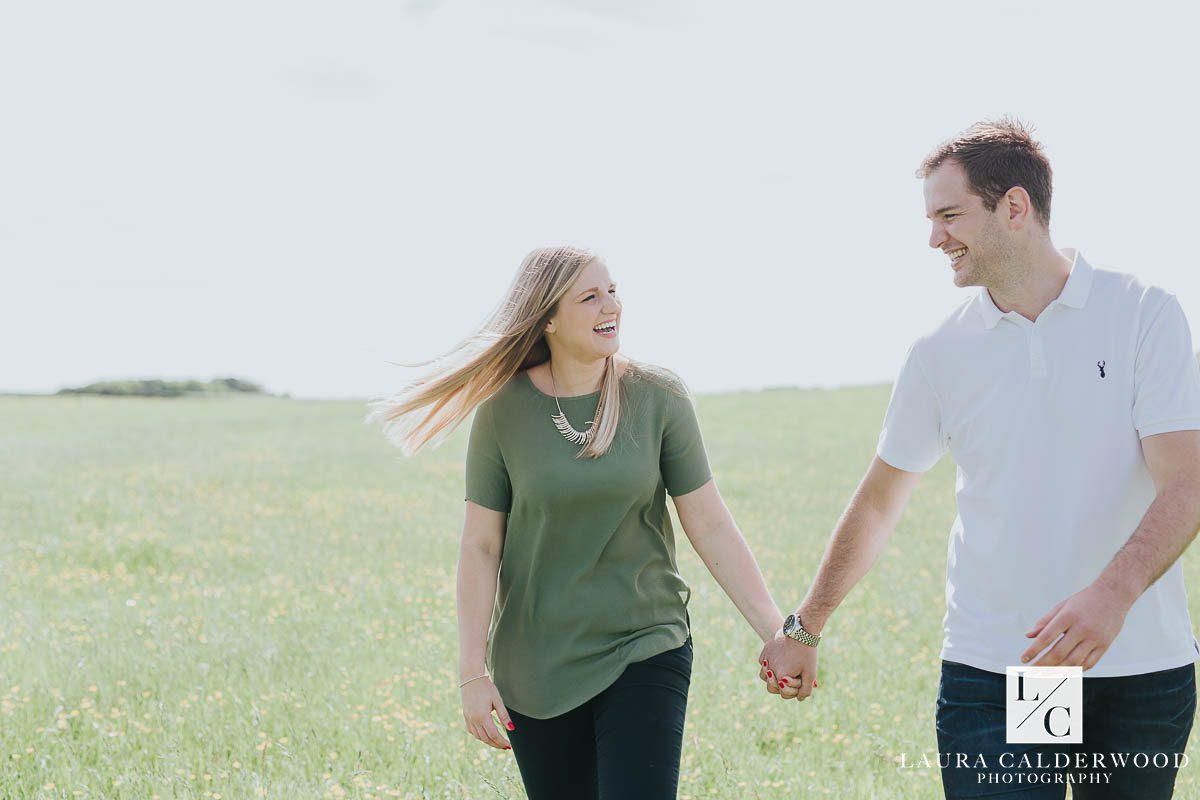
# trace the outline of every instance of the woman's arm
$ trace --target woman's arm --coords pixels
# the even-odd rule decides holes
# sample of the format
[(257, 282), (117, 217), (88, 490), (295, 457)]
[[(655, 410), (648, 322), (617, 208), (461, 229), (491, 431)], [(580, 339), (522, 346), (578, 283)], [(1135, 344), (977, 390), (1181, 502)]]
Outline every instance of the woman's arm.
[(468, 732), (483, 742), (499, 749), (511, 749), (509, 743), (497, 729), (492, 719), (493, 709), (506, 728), (512, 730), (512, 723), (496, 688), (489, 677), (477, 677), (486, 674), (485, 655), (489, 626), (495, 603), (498, 573), (501, 558), (507, 515), (467, 501), (457, 573), (457, 607), (459, 634), (459, 683), (467, 682), (461, 689), (464, 718)]
[(713, 576), (763, 642), (770, 641), (783, 622), (783, 616), (770, 595), (758, 565), (712, 479), (698, 489), (673, 499), (680, 521), (689, 540)]

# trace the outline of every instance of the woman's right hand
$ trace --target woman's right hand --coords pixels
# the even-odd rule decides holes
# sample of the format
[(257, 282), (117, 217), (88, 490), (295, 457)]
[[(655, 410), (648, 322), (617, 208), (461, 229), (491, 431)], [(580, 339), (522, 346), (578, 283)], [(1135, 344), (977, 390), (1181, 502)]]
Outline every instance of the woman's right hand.
[(505, 750), (512, 749), (510, 744), (499, 731), (492, 715), (493, 711), (505, 727), (510, 731), (515, 729), (497, 689), (490, 678), (484, 677), (469, 683), (461, 689), (462, 708), (467, 731), (482, 742), (498, 749)]

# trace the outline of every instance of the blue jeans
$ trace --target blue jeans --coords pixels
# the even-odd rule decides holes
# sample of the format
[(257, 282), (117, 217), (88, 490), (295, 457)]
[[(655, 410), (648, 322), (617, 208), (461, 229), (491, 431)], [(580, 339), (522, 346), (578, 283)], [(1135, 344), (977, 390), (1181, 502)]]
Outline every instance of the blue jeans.
[[(1197, 704), (1195, 665), (1139, 675), (1107, 678), (1083, 678), (1083, 744), (1006, 744), (1006, 676), (943, 660), (936, 715), (936, 722), (943, 786), (947, 799), (1001, 797), (1005, 800), (1063, 800), (1069, 782), (1074, 800), (1165, 800), (1172, 797), (1176, 775), (1176, 755), (1185, 751)], [(1109, 754), (1129, 754), (1125, 767), (1114, 766)], [(1154, 767), (1155, 754), (1169, 761), (1167, 767)], [(1107, 759), (1097, 764), (1097, 756)]]

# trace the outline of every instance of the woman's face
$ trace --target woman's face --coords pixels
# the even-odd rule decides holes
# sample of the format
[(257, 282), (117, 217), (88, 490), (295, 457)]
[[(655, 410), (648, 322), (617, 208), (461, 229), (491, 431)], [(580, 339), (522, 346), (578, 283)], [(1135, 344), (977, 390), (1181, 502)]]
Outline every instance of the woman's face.
[(606, 264), (597, 257), (585, 267), (571, 287), (559, 302), (556, 311), (547, 324), (547, 338), (553, 347), (582, 360), (608, 358), (619, 350), (619, 327), (622, 307)]

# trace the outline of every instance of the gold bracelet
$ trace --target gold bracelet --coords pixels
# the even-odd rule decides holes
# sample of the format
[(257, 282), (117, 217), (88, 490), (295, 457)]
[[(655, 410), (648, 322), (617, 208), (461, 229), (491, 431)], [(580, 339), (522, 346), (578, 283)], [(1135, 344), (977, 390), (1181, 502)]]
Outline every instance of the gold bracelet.
[(458, 688), (462, 688), (469, 683), (482, 678), (488, 677), (488, 674), (486, 672), (482, 674), (469, 679), (459, 684)]

